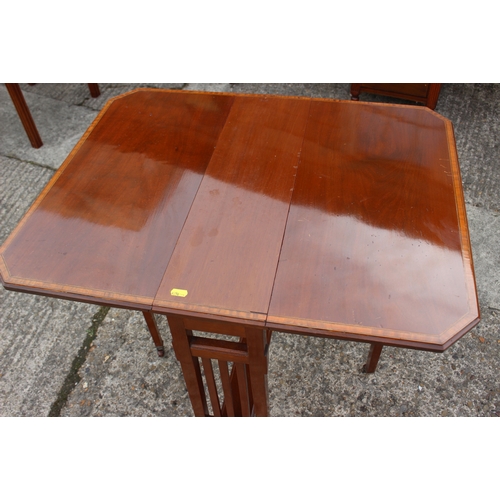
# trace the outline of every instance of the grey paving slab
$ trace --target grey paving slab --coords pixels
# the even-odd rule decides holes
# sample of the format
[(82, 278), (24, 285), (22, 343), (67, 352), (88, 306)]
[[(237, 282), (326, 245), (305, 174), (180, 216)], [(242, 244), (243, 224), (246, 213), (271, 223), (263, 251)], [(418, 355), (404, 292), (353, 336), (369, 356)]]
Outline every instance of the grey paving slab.
[(225, 83), (189, 83), (183, 88), (186, 90), (196, 91), (217, 92), (231, 92), (232, 88), (231, 89), (231, 84)]
[(101, 94), (98, 98), (91, 97), (88, 85), (84, 83), (75, 84), (61, 83), (44, 83), (32, 85), (26, 84), (21, 84), (22, 92), (41, 95), (47, 97), (60, 100), (72, 105), (89, 107), (93, 109), (101, 109), (102, 105), (110, 98), (133, 89), (141, 87), (156, 88), (166, 88), (179, 89), (183, 88), (185, 84), (181, 83), (137, 83), (133, 84), (127, 83), (104, 83), (98, 84)]
[(2, 287), (0, 294), (0, 416), (48, 416), (52, 406), (58, 398), (62, 386), (71, 368), (74, 359), (87, 334), (87, 329), (91, 327), (91, 319), (98, 308), (84, 304), (4, 291)]
[(444, 84), (435, 110), (453, 122), (466, 200), (472, 204), (500, 212), (500, 84)]
[(83, 103), (83, 105), (95, 110), (101, 110), (109, 99), (138, 88), (152, 88), (175, 89), (179, 89), (183, 88), (185, 84), (180, 84), (170, 83), (164, 84), (139, 83), (135, 84), (99, 84), (101, 95), (96, 98), (92, 98), (88, 93)]
[(194, 416), (180, 367), (173, 353), (168, 325), (163, 316), (157, 316), (165, 346), (165, 357), (159, 358), (141, 313), (127, 310), (111, 309), (99, 329), (98, 336), (93, 343), (85, 363), (81, 368), (79, 373), (81, 380), (74, 390), (61, 414), (63, 416)]
[(23, 94), (43, 96), (62, 101), (69, 105), (82, 106), (88, 97), (91, 97), (89, 89), (86, 83), (69, 84), (65, 83), (39, 83), (31, 85), (32, 84), (20, 84)]
[(483, 322), (472, 332), (441, 354), (393, 348), (384, 348), (376, 374), (364, 374), (360, 372), (368, 349), (367, 345), (275, 333), (271, 346), (269, 375), (271, 415), (276, 416), (416, 416), (424, 417), (459, 416), (500, 416), (500, 388), (498, 382), (500, 337), (499, 333), (500, 319), (498, 312), (487, 309), (483, 315)]
[(492, 307), (500, 310), (500, 214), (495, 211), (490, 211), (467, 204), (466, 208), (470, 234), (478, 294), (481, 306), (486, 307)]
[(50, 180), (54, 173), (51, 169), (38, 167), (21, 161), (0, 156), (0, 241), (3, 242), (12, 231), (40, 192)]
[(24, 92), (26, 101), (42, 140), (43, 146), (37, 149), (32, 147), (22, 125), (17, 113), (5, 87), (0, 84), (0, 155), (34, 163), (56, 169), (61, 165), (96, 116), (97, 112), (83, 106), (73, 106), (59, 100), (28, 92)]
[[(71, 367), (74, 358), (86, 335), (86, 331), (97, 308), (92, 306), (19, 293), (9, 292), (0, 286), (0, 416), (47, 416)], [(0, 156), (0, 242), (4, 241), (53, 174), (52, 170)]]
[(280, 95), (304, 96), (337, 99), (350, 99), (350, 84), (344, 83), (268, 83), (264, 84), (260, 83), (236, 83), (231, 85), (232, 91), (240, 93), (260, 93)]

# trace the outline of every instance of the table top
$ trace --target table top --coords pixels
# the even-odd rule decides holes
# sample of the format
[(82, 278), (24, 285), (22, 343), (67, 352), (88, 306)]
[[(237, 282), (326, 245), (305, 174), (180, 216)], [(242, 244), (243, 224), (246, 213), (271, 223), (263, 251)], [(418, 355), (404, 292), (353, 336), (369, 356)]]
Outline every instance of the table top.
[(451, 122), (427, 108), (293, 97), (152, 90), (132, 91), (108, 103), (0, 250), (0, 275), (6, 289), (164, 313), (172, 312), (265, 326), (276, 330), (380, 342), (432, 350), (444, 350), (478, 322), (479, 310), (460, 174)]

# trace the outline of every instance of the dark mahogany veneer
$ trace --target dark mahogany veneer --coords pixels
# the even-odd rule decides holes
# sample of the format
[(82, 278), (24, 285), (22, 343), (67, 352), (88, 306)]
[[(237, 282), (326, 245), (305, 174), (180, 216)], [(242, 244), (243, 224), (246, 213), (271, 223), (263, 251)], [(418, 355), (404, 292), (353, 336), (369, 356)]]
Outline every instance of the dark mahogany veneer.
[[(214, 414), (267, 414), (267, 348), (272, 330), (372, 343), (366, 371), (374, 371), (383, 344), (442, 352), (480, 321), (464, 201), (452, 124), (429, 108), (307, 98), (153, 90), (138, 90), (110, 100), (0, 250), (0, 273), (6, 289), (133, 309), (143, 311), (155, 339), (154, 313), (166, 314), (196, 415), (208, 414), (198, 360), (201, 356)], [(224, 402), (219, 401), (207, 359), (217, 359), (224, 385)], [(239, 343), (204, 339), (193, 334), (193, 330), (212, 331), (240, 337)], [(226, 373), (226, 361), (234, 362), (233, 374)]]

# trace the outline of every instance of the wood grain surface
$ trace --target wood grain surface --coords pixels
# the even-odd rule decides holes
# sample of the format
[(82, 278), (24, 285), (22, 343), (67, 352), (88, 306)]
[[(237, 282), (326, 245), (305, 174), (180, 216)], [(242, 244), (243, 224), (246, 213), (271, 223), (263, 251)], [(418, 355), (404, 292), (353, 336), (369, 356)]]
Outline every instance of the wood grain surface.
[[(154, 303), (155, 309), (166, 308), (202, 312), (265, 321), (268, 308), (301, 150), (304, 131), (310, 104), (307, 100), (290, 100), (261, 97), (249, 97), (235, 101), (211, 162), (178, 242)], [(183, 297), (173, 296), (172, 289), (186, 290), (187, 295)]]
[(227, 322), (229, 328), (254, 325), (295, 332), (435, 350), (445, 349), (478, 322), (479, 312), (460, 173), (451, 123), (427, 108), (289, 97), (146, 90), (129, 93), (109, 102), (0, 251), (0, 272), (5, 288), (100, 303)]
[(450, 138), (444, 120), (424, 109), (404, 107), (351, 106), (347, 103), (312, 103), (300, 164), (268, 318), (269, 324), (282, 324), (440, 344), (452, 329), (464, 321), (472, 321), (478, 314), (476, 298), (468, 284), (471, 265), (462, 251), (462, 234), (468, 230), (458, 214), (454, 178), (459, 172), (451, 157), (449, 149)]
[(185, 219), (199, 186), (232, 103), (233, 97), (157, 92), (134, 92), (111, 103), (101, 115), (74, 156), (65, 164), (49, 190), (36, 203), (37, 207), (21, 224), (13, 238), (8, 241), (3, 251), (5, 281), (17, 285), (61, 293), (72, 293), (105, 301), (114, 299), (131, 303), (151, 305)]

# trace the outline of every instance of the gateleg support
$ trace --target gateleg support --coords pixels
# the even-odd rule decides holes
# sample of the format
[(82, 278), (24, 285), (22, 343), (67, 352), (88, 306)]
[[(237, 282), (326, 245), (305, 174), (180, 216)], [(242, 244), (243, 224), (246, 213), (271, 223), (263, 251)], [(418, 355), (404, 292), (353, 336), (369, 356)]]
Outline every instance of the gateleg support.
[(253, 404), (253, 414), (257, 417), (267, 417), (269, 413), (268, 380), (268, 351), (268, 337), (271, 338), (266, 329), (251, 327), (246, 327), (245, 332), (249, 358), (248, 368)]
[(193, 336), (192, 330), (186, 328), (184, 323), (183, 318), (175, 315), (167, 314), (167, 318), (172, 336), (172, 345), (177, 359), (180, 363), (184, 378), (195, 416), (200, 417), (209, 416), (207, 401), (201, 371), (200, 364), (198, 358), (191, 353), (190, 340)]

